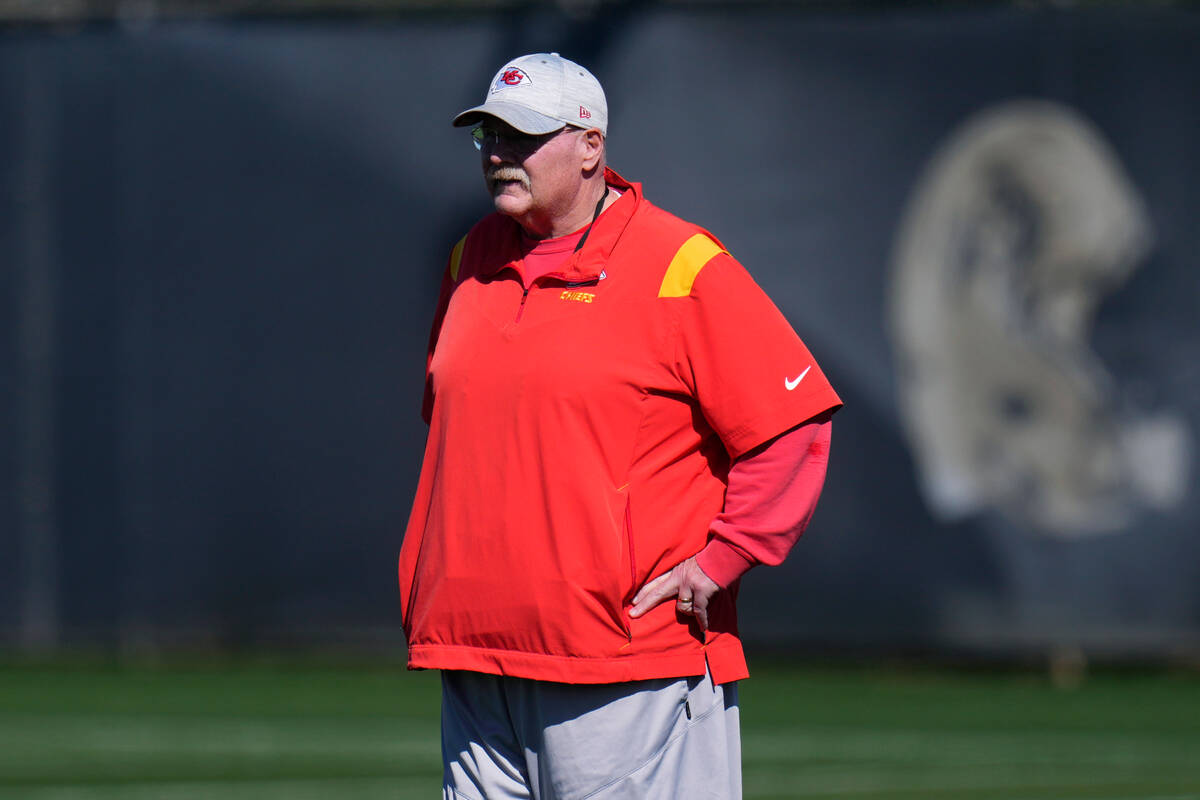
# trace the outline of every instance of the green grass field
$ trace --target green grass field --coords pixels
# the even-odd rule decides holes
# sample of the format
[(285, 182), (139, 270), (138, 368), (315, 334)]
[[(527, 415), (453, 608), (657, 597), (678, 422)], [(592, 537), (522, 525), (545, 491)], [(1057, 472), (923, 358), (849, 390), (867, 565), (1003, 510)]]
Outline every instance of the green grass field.
[[(145, 668), (68, 665), (0, 667), (0, 799), (44, 800), (241, 798), (302, 800), (308, 798), (434, 798), (439, 793), (438, 674), (409, 673), (396, 666), (365, 668), (309, 663), (234, 662), (221, 665)], [(1176, 800), (1200, 797), (1200, 676), (1194, 673), (1094, 674), (1075, 689), (1057, 689), (1041, 674), (798, 667), (754, 662), (754, 677), (741, 685), (746, 798), (901, 798)]]

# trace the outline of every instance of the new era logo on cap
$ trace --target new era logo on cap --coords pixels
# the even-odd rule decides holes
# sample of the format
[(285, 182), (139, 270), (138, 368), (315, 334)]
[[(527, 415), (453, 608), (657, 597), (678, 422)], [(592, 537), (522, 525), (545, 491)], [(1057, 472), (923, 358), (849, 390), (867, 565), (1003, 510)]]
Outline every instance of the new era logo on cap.
[(590, 119), (592, 115), (585, 107), (581, 106), (579, 108), (579, 119)]

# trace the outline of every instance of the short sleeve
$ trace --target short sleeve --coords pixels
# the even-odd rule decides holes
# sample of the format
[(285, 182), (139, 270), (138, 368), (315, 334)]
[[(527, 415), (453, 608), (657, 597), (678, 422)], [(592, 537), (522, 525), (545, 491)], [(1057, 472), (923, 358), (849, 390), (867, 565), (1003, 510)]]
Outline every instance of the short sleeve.
[(742, 266), (725, 251), (716, 252), (696, 273), (687, 294), (671, 300), (680, 304), (674, 368), (733, 459), (825, 411), (833, 411), (843, 405), (813, 356), (781, 312)]

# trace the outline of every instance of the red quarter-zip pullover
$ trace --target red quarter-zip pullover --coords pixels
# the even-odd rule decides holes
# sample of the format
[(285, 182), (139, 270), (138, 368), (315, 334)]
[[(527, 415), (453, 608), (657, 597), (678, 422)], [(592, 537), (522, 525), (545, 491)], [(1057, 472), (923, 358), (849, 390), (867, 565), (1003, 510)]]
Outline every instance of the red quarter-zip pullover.
[(583, 248), (553, 272), (524, 285), (518, 225), (500, 214), (487, 216), (452, 250), (430, 344), (424, 412), (430, 426), (422, 472), (399, 560), (401, 599), (411, 667), (461, 669), (577, 684), (702, 674), (706, 663), (718, 684), (747, 676), (734, 610), (735, 586), (714, 596), (707, 633), (665, 603), (637, 619), (629, 619), (630, 600), (642, 584), (704, 548), (723, 503), (730, 460), (841, 403), (808, 350), (752, 278), (709, 233), (650, 204), (640, 190), (609, 169), (605, 178), (624, 194), (595, 223)]

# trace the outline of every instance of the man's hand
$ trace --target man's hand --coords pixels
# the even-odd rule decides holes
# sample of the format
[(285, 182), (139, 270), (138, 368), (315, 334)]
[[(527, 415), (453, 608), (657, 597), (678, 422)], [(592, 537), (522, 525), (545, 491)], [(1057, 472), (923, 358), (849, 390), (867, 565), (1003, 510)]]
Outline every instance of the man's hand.
[(676, 610), (681, 614), (694, 616), (703, 630), (708, 630), (708, 618), (707, 611), (710, 599), (721, 588), (703, 572), (693, 556), (680, 563), (668, 572), (650, 581), (639, 590), (633, 599), (633, 605), (629, 613), (631, 617), (637, 618), (669, 598), (676, 598)]

